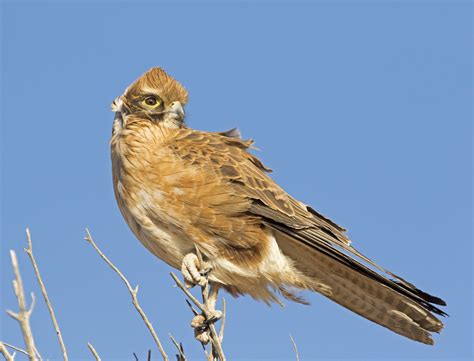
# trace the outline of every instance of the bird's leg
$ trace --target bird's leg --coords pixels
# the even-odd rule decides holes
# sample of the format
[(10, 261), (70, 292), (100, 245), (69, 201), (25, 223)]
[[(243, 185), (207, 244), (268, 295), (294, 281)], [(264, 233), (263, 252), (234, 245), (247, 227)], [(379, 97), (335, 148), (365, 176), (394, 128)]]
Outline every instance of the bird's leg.
[(218, 321), (222, 316), (222, 312), (218, 310), (215, 309), (218, 296), (219, 288), (220, 290), (220, 285), (214, 282), (211, 282), (210, 285), (211, 285), (209, 294), (208, 298), (208, 302), (207, 306), (210, 313), (210, 314), (207, 321), (209, 323)]

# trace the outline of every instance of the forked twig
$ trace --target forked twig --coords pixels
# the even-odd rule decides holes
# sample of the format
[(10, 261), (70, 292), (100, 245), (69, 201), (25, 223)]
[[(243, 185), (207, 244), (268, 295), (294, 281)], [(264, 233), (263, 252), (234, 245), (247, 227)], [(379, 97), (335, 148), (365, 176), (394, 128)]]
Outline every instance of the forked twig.
[(138, 290), (138, 285), (133, 289), (130, 284), (128, 280), (123, 274), (105, 255), (98, 247), (94, 241), (88, 229), (86, 228), (87, 235), (84, 239), (89, 242), (100, 256), (120, 277), (127, 287), (129, 291), (132, 298), (132, 302), (134, 306), (140, 315), (150, 332), (162, 356), (163, 360), (168, 361), (169, 359), (151, 323), (143, 310), (139, 304), (137, 296)]
[(13, 280), (13, 288), (19, 304), (19, 312), (16, 313), (7, 309), (7, 314), (19, 322), (22, 333), (24, 338), (29, 360), (37, 360), (38, 358), (33, 336), (29, 320), (35, 304), (35, 298), (33, 293), (31, 293), (32, 301), (29, 309), (27, 311), (23, 285), (15, 250), (10, 250), (12, 266), (15, 274), (15, 280)]
[(0, 352), (4, 357), (6, 361), (13, 361), (14, 359), (13, 355), (10, 354), (5, 345), (1, 340), (0, 342)]
[(66, 348), (63, 339), (53, 308), (47, 292), (38, 267), (33, 253), (32, 241), (29, 229), (27, 227), (26, 232), (27, 236), (28, 248), (23, 248), (29, 257), (33, 267), (36, 277), (41, 289), (42, 294), (44, 298), (52, 320), (60, 345), (63, 355), (64, 361), (68, 361), (68, 357)]
[(91, 343), (89, 343), (87, 344), (89, 349), (93, 355), (96, 361), (101, 361), (101, 359), (99, 355)]
[(178, 343), (172, 335), (173, 334), (169, 334), (169, 336), (172, 342), (178, 351), (180, 353), (176, 355), (177, 361), (187, 361), (186, 357), (184, 353), (184, 349), (181, 343), (178, 344)]

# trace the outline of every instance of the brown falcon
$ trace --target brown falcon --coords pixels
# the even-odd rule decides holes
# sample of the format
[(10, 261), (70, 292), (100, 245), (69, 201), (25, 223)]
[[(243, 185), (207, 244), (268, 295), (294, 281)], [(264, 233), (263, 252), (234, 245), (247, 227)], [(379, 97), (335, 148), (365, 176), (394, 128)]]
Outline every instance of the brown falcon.
[(344, 229), (309, 206), (293, 198), (275, 183), (268, 174), (269, 170), (250, 152), (252, 141), (241, 139), (238, 131), (218, 132), (206, 132), (188, 128), (185, 124), (183, 107), (189, 98), (184, 87), (160, 68), (152, 68), (132, 84), (112, 104), (115, 115), (111, 145), (114, 190), (119, 208), (132, 231), (148, 250), (173, 267), (180, 269), (188, 285), (200, 284), (204, 281), (196, 253), (197, 248), (211, 270), (209, 277), (215, 298), (218, 288), (223, 288), (234, 296), (247, 294), (266, 303), (279, 302), (277, 295), (299, 302), (304, 302), (297, 294), (297, 290), (309, 290), (317, 292), (360, 315), (411, 339), (428, 344), (433, 344), (430, 332), (440, 332), (444, 325), (434, 314), (445, 315), (443, 311), (432, 304), (446, 305), (441, 299), (428, 294), (376, 264), (352, 247)]

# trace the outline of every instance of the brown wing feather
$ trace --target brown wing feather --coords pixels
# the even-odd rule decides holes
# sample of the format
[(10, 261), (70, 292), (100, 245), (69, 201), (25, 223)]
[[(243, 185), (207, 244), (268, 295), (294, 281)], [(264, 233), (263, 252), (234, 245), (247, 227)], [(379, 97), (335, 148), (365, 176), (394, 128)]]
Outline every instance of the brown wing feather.
[(174, 188), (180, 190), (171, 203), (184, 208), (179, 212), (188, 216), (185, 233), (193, 236), (193, 241), (207, 254), (213, 257), (222, 257), (231, 261), (236, 264), (252, 267), (259, 263), (263, 257), (261, 223), (261, 218), (248, 212), (251, 203), (250, 199), (236, 192), (229, 180), (233, 175), (231, 167), (227, 170), (225, 165), (232, 164), (236, 148), (233, 144), (240, 144), (235, 131), (222, 134), (201, 132), (188, 129), (181, 129), (175, 136), (171, 138), (166, 146), (172, 153), (175, 165), (178, 170), (172, 170), (170, 174), (175, 175), (179, 169), (187, 169), (178, 177), (174, 176), (171, 183)]
[[(278, 218), (295, 228), (303, 228), (318, 227), (330, 234), (343, 244), (349, 245), (350, 241), (344, 233), (345, 229), (317, 212), (312, 208), (296, 200), (290, 196), (269, 177), (267, 173), (271, 171), (256, 157), (246, 151), (253, 145), (253, 140), (243, 140), (239, 138), (240, 132), (233, 130), (219, 133), (211, 133), (191, 131), (177, 138), (182, 150), (187, 151), (191, 148), (199, 148), (200, 155), (192, 160), (196, 164), (203, 160), (212, 164), (214, 168), (224, 179), (233, 183), (238, 192), (257, 203), (261, 201), (273, 216)], [(190, 155), (186, 154), (185, 159)]]

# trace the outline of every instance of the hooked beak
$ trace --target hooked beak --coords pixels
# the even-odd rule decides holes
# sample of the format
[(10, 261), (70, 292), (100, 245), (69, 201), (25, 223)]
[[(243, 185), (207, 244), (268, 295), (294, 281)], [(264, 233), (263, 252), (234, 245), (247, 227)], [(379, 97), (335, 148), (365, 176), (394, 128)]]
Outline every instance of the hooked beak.
[(185, 113), (181, 103), (178, 101), (176, 101), (171, 103), (169, 108), (168, 111), (169, 115), (173, 116), (171, 117), (179, 121), (183, 121), (184, 119)]

